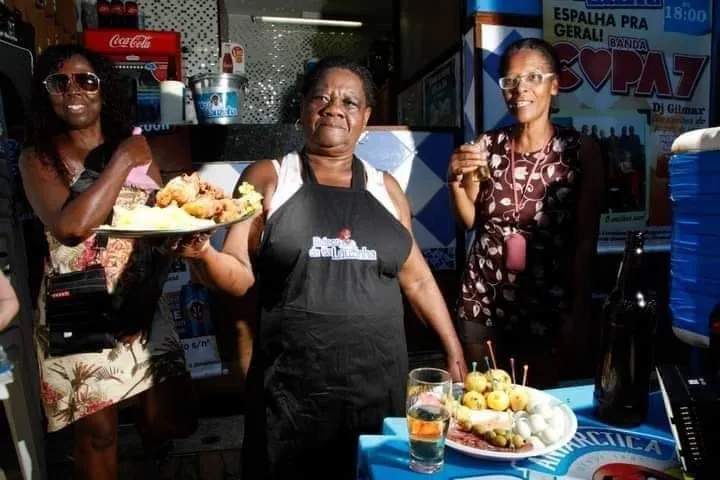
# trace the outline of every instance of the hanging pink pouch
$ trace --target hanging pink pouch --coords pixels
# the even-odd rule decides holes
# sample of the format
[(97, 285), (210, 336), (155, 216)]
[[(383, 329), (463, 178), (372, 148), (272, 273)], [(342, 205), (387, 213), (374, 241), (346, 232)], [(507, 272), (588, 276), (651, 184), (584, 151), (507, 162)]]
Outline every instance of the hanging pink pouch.
[[(505, 265), (508, 271), (515, 273), (519, 273), (524, 271), (526, 267), (527, 241), (526, 237), (520, 232), (515, 232), (505, 236)], [(515, 178), (515, 145), (513, 140), (510, 147), (510, 174), (512, 181), (512, 187), (514, 199), (513, 205), (515, 217), (515, 221), (519, 223), (520, 215), (520, 199), (518, 195), (518, 189)], [(533, 177), (540, 162), (540, 157), (538, 157), (533, 166), (526, 184), (522, 190), (522, 197), (524, 197), (527, 186)], [(543, 150), (547, 147), (547, 142)]]
[(506, 267), (509, 271), (518, 273), (525, 271), (526, 261), (526, 254), (527, 242), (525, 237), (520, 233), (514, 233), (505, 237), (505, 261)]

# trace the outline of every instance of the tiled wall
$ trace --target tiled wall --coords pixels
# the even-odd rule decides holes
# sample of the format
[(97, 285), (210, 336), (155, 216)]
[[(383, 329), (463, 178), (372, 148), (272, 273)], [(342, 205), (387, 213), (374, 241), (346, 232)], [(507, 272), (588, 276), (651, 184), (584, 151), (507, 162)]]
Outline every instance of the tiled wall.
[(282, 25), (252, 22), (251, 17), (246, 15), (228, 15), (228, 37), (221, 40), (241, 43), (246, 49), (248, 85), (246, 104), (243, 113), (243, 123), (294, 123), (298, 116), (297, 91), (305, 63), (308, 59), (332, 55), (344, 55), (358, 60), (367, 55), (371, 44), (377, 37), (367, 30), (318, 28), (313, 26), (295, 25)]
[[(247, 58), (248, 91), (242, 121), (246, 123), (264, 124), (293, 123), (299, 114), (296, 95), (305, 63), (308, 59), (332, 55), (345, 55), (359, 60), (368, 54), (372, 42), (379, 38), (378, 34), (367, 30), (333, 29), (296, 25), (276, 25), (264, 23), (253, 23), (249, 15), (227, 15), (219, 11), (216, 0), (138, 0), (146, 29), (179, 31), (182, 35), (183, 67), (186, 78), (199, 73), (218, 72), (219, 46), (221, 41), (235, 41), (245, 46)], [(223, 23), (223, 39), (219, 30)]]
[(218, 72), (219, 44), (219, 33), (218, 10), (216, 0), (138, 0), (138, 4), (144, 20), (144, 28), (151, 30), (170, 30), (180, 32), (183, 50), (183, 68), (186, 77), (201, 73)]

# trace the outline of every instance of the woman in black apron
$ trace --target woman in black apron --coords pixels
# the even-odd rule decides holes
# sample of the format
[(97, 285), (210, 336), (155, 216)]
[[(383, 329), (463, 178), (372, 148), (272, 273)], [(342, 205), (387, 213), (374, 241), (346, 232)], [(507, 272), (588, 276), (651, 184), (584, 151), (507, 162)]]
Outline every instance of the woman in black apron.
[(357, 140), (366, 126), (373, 101), (372, 80), (365, 68), (341, 59), (327, 59), (319, 63), (304, 85), (301, 121), (307, 142), (303, 151), (286, 155), (281, 161), (258, 161), (246, 170), (242, 177), (264, 195), (264, 213), (251, 223), (239, 224), (229, 232), (222, 253), (205, 244), (184, 249), (183, 255), (195, 257), (196, 269), (205, 283), (241, 296), (255, 280), (250, 265), (251, 251), (258, 277), (261, 316), (248, 375), (244, 470), (244, 479), (300, 478), (354, 478), (358, 434), (380, 433), (384, 417), (404, 415), (405, 386), (408, 370), (403, 319), (402, 291), (419, 316), (436, 330), (446, 350), (452, 377), (459, 382), (466, 373), (462, 351), (443, 299), (429, 269), (411, 235), (409, 205), (396, 181), (353, 155)]

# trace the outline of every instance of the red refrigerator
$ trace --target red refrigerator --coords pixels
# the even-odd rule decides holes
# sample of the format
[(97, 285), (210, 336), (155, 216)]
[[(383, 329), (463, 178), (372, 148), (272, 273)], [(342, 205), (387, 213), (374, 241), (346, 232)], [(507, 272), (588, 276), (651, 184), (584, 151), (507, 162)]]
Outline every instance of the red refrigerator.
[(134, 116), (137, 124), (158, 124), (160, 120), (160, 82), (169, 79), (184, 80), (182, 72), (182, 55), (179, 32), (120, 29), (85, 29), (82, 39), (83, 45), (93, 51), (106, 55), (115, 61), (117, 68), (127, 79), (127, 87), (134, 102)]

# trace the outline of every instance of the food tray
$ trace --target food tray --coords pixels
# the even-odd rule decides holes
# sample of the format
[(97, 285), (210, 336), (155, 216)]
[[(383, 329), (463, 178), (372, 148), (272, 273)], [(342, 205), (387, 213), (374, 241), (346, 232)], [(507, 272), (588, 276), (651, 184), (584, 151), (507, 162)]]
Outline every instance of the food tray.
[(126, 226), (122, 227), (116, 227), (107, 225), (103, 225), (93, 229), (94, 234), (103, 234), (114, 238), (137, 239), (142, 238), (161, 237), (182, 236), (200, 233), (211, 232), (228, 227), (247, 220), (251, 218), (255, 215), (256, 211), (251, 211), (237, 219), (229, 222), (200, 226), (190, 226), (186, 228), (166, 229), (148, 229), (144, 227), (135, 228)]

